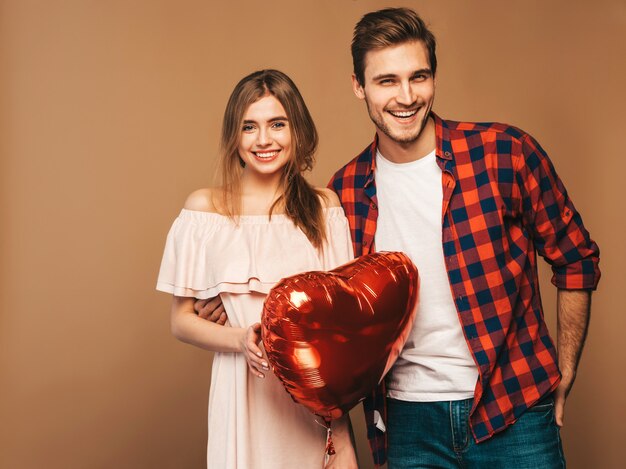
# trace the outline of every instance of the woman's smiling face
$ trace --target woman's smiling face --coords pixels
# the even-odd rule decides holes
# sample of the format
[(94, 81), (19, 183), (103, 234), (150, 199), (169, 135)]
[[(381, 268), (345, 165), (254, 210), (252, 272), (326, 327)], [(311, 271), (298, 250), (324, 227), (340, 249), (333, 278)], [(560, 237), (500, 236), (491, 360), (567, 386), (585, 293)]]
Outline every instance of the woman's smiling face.
[(244, 113), (238, 149), (239, 155), (245, 164), (245, 172), (250, 174), (256, 173), (260, 176), (278, 175), (291, 158), (291, 131), (285, 110), (281, 103), (273, 95), (266, 95), (249, 106)]

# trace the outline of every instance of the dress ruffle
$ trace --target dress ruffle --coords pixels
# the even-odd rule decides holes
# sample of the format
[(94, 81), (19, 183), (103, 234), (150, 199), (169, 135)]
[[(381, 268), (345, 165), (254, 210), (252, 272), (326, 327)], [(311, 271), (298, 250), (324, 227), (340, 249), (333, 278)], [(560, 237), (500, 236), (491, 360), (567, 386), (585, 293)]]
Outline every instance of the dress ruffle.
[(251, 292), (266, 293), (282, 278), (306, 271), (332, 269), (352, 256), (348, 223), (340, 207), (325, 208), (327, 239), (332, 239), (333, 243), (325, 243), (322, 253), (315, 249), (301, 230), (297, 228), (287, 216), (282, 214), (274, 215), (269, 219), (264, 215), (241, 216), (237, 222), (220, 214), (183, 209), (169, 231), (157, 283), (157, 289), (178, 296), (203, 299), (213, 297), (223, 292), (244, 294)]

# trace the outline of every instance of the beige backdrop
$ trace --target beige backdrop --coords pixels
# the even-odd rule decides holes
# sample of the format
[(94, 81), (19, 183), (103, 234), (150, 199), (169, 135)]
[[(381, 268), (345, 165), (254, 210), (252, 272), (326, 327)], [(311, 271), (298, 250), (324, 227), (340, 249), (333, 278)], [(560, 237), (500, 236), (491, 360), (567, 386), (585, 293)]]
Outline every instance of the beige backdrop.
[[(307, 101), (321, 133), (319, 161), (311, 180), (324, 185), (333, 171), (364, 148), (374, 133), (363, 105), (351, 95), (349, 43), (353, 25), (365, 12), (398, 2), (354, 0), (291, 1), (41, 0), (0, 1), (0, 188), (1, 192), (0, 269), (0, 467), (9, 469), (138, 468), (200, 468), (204, 465), (210, 355), (172, 339), (168, 322), (169, 297), (153, 290), (166, 233), (189, 191), (211, 183), (221, 116), (228, 95), (238, 79), (257, 68), (276, 67), (292, 75)], [(417, 8), (432, 27), (439, 41), (436, 111), (446, 118), (511, 122), (533, 134), (547, 148), (595, 240), (601, 245), (603, 279), (594, 299), (592, 324), (578, 379), (568, 404), (563, 439), (570, 468), (622, 468), (625, 412), (623, 337), (626, 325), (622, 295), (624, 287), (623, 157), (626, 5), (623, 0), (586, 2), (556, 1), (407, 1), (403, 4)], [(554, 291), (542, 270), (545, 314), (554, 332)], [(360, 415), (355, 415), (363, 468), (370, 468)]]

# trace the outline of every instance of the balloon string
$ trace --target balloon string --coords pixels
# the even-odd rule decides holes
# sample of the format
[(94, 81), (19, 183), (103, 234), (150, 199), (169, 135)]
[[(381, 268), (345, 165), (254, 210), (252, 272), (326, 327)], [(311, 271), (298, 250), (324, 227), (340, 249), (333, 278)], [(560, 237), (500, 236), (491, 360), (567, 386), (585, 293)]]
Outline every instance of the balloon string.
[(325, 454), (327, 457), (336, 453), (332, 439), (331, 420), (324, 418), (324, 424), (320, 423), (317, 418), (313, 420), (319, 425), (325, 428), (327, 431)]
[(326, 454), (330, 456), (330, 455), (334, 455), (336, 453), (332, 439), (332, 435), (331, 424), (330, 420), (326, 420), (327, 432)]

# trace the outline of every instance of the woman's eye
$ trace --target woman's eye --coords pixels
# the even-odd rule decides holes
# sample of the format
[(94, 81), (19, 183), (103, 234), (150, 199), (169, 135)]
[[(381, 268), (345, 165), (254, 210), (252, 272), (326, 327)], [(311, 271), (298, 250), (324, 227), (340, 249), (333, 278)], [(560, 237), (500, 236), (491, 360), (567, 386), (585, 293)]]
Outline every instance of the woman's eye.
[(279, 122), (275, 122), (272, 124), (272, 128), (283, 128), (287, 125), (284, 122), (278, 121)]
[(254, 126), (253, 126), (249, 124), (246, 124), (242, 126), (242, 131), (245, 132), (249, 132), (253, 130), (254, 130)]

